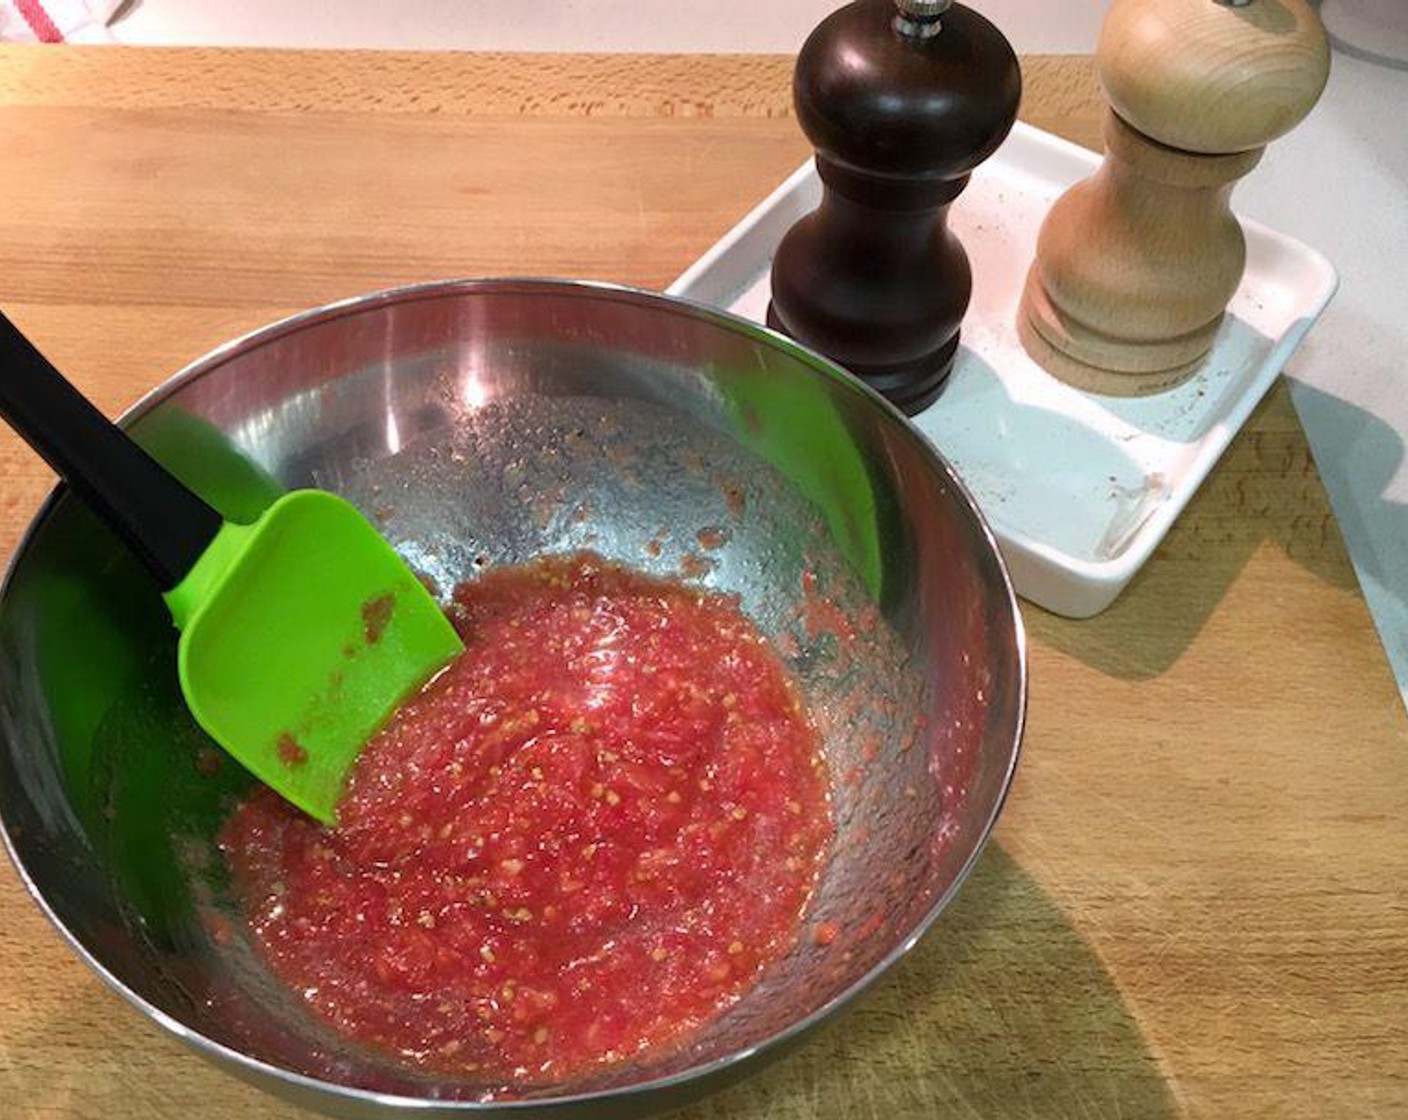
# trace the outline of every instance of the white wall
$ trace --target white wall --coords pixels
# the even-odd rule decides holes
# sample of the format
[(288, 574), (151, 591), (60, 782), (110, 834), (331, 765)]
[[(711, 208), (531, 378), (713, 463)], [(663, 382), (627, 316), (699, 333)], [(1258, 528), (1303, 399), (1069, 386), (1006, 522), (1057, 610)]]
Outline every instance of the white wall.
[[(138, 0), (112, 27), (113, 38), (128, 43), (427, 49), (794, 52), (812, 27), (842, 0), (706, 0), (694, 4), (653, 0), (550, 0), (537, 4), (496, 0), (322, 0)], [(970, 4), (998, 24), (1019, 51), (1073, 53), (1091, 51), (1107, 0), (970, 0)]]

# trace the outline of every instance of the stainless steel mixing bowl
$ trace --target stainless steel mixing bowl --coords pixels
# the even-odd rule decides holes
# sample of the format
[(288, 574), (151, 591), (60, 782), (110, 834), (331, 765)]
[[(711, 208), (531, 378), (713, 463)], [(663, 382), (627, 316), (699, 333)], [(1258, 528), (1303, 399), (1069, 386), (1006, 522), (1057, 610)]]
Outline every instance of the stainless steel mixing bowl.
[(913, 945), (953, 895), (990, 832), (1016, 764), (1025, 700), (1024, 642), (1016, 603), (992, 538), (953, 472), (893, 408), (825, 361), (750, 323), (663, 297), (608, 287), (540, 281), (444, 283), (369, 296), (286, 320), (216, 351), (164, 385), (128, 415), (133, 434), (230, 518), (250, 517), (284, 487), (313, 485), (341, 492), (365, 508), (409, 559), (445, 590), (483, 567), (579, 547), (731, 592), (778, 643), (822, 728), (838, 833), (799, 945), (751, 993), (683, 1046), (604, 1071), (592, 1081), (530, 1089), (520, 1101), (484, 1103), (485, 1082), (432, 1077), (340, 1039), (273, 980), (245, 937), (212, 836), (249, 779), (210, 748), (186, 715), (175, 684), (172, 628), (154, 588), (87, 511), (60, 492), (43, 509), (14, 560), (0, 603), (0, 812), (10, 853), (36, 899), (82, 958), (136, 1008), (226, 1069), (294, 1102), (348, 1117), (491, 1113), (626, 1116), (672, 1107), (740, 1075), (845, 1005)]

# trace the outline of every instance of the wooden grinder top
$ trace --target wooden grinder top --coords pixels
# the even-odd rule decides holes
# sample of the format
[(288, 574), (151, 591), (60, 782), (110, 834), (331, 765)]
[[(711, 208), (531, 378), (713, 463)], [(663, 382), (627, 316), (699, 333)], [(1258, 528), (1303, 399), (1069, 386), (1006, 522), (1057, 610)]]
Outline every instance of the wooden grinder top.
[(1102, 26), (1097, 55), (1100, 78), (1113, 109), (1134, 128), (1167, 146), (1198, 153), (1221, 154), (1259, 149), (1296, 126), (1316, 103), (1327, 81), (1330, 62), (1329, 44), (1317, 14), (1301, 0), (1115, 0)]

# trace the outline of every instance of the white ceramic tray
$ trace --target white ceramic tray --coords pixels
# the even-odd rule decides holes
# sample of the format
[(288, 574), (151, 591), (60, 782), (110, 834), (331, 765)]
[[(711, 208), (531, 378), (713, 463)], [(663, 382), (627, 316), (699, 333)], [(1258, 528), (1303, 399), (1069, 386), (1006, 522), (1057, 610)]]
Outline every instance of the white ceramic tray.
[[(1098, 167), (1098, 155), (1019, 122), (1001, 149), (980, 168), (950, 211), (950, 223), (973, 262), (974, 289), (953, 374), (940, 399), (912, 420), (960, 473), (994, 530), (1020, 595), (1059, 614), (1085, 618), (1106, 609), (1148, 559), (1326, 305), (1337, 285), (1336, 272), (1323, 256), (1301, 243), (1245, 219), (1248, 266), (1210, 355), (1200, 372), (1172, 391), (1138, 399), (1088, 394), (1055, 380), (1030, 359), (1016, 337), (1015, 316), (1041, 221), (1060, 192)], [(821, 200), (820, 184), (809, 161), (673, 283), (667, 291), (763, 322), (768, 300), (771, 256), (786, 229)]]

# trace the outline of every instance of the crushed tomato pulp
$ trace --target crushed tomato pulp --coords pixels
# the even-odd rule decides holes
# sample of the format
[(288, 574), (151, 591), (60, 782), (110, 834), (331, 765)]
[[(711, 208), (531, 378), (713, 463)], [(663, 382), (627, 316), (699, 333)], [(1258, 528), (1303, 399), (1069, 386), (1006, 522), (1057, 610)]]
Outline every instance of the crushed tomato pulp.
[(814, 732), (778, 657), (731, 598), (644, 576), (583, 553), (490, 572), (455, 590), (452, 615), (467, 652), (403, 709), (360, 755), (334, 829), (325, 829), (262, 788), (234, 813), (220, 837), (257, 942), (274, 971), (345, 1034), (434, 1069), (482, 1073), (510, 1087), (578, 1074), (675, 1040), (740, 997), (767, 964), (790, 950), (832, 834), (826, 781)]

